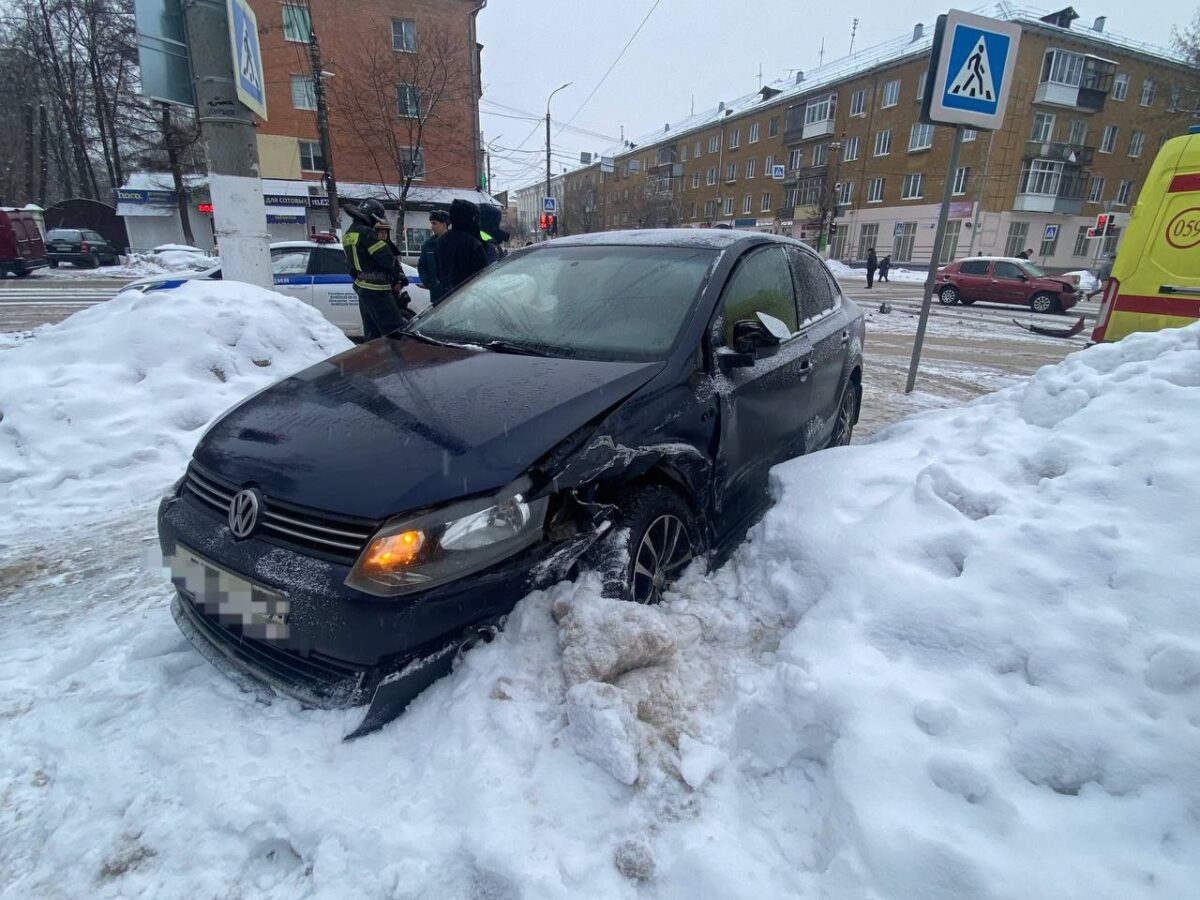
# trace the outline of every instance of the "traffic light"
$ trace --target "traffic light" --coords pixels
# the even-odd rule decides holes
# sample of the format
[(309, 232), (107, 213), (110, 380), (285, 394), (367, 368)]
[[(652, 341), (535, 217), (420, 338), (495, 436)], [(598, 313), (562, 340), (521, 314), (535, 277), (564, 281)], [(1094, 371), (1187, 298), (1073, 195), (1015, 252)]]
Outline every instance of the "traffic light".
[(547, 216), (548, 222), (548, 230), (551, 235), (557, 235), (557, 214), (550, 214)]
[(544, 232), (549, 232), (550, 228), (550, 217), (547, 213), (540, 214), (539, 223), (539, 229)]
[(838, 226), (837, 227), (837, 223), (830, 223), (829, 228), (829, 235), (831, 239), (836, 235)]

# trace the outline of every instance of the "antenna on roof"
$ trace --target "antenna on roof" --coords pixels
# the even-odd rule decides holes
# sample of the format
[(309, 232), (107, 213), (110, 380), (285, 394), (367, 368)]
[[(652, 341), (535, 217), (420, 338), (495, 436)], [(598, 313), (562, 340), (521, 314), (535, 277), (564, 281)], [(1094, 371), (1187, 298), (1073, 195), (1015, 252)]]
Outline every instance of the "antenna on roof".
[(759, 89), (761, 90), (763, 82), (762, 66), (761, 61), (758, 68), (757, 78), (758, 76)]
[(857, 29), (859, 24), (859, 18), (854, 18), (853, 20), (850, 41), (849, 55), (853, 55), (854, 46)]
[(621, 143), (624, 144), (625, 142), (624, 130), (624, 126), (622, 124), (620, 127), (620, 131)]
[(694, 92), (691, 96), (691, 110), (690, 115), (694, 116), (695, 112), (695, 97)]
[[(821, 43), (819, 53), (819, 66), (823, 65), (823, 58), (825, 54), (825, 41), (822, 36)], [(760, 80), (760, 87), (761, 85), (761, 78)]]

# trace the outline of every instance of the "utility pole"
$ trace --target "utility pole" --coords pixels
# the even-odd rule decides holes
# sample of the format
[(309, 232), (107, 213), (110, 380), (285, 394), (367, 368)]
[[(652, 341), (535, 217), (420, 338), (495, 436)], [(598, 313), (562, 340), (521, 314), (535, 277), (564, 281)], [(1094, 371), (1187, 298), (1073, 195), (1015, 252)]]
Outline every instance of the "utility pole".
[(310, 28), (309, 50), (317, 113), (317, 121), (324, 165), (323, 179), (329, 204), (328, 209), (331, 232), (337, 235), (340, 223), (340, 211), (336, 180), (334, 172), (333, 149), (329, 134), (327, 101), (322, 74), (323, 70), (317, 33)]
[(185, 243), (193, 246), (195, 242), (190, 222), (189, 206), (184, 185), (178, 152), (172, 131), (170, 108), (168, 104), (162, 103), (161, 126), (170, 171), (173, 179), (173, 185)]
[(237, 95), (227, 8), (225, 0), (194, 0), (183, 5), (191, 61), (198, 122), (207, 157), (210, 193), (214, 208), (214, 221), (224, 277), (265, 287), (272, 286), (266, 218), (253, 117)]
[(555, 89), (547, 98), (545, 121), (546, 128), (545, 143), (546, 170), (545, 191), (545, 197), (551, 197), (551, 131), (550, 102), (554, 95), (572, 84), (568, 82)]
[(859, 24), (859, 18), (853, 18), (852, 27), (850, 38), (849, 55), (853, 55), (856, 34)]

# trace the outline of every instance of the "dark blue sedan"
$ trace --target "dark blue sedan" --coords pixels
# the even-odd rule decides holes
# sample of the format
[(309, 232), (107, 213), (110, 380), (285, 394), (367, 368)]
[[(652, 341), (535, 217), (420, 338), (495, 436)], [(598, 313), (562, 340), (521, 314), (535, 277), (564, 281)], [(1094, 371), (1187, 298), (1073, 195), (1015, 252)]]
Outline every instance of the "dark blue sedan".
[(790, 239), (735, 231), (653, 230), (563, 238), (518, 252), (481, 273), (396, 333), (345, 352), (260, 392), (223, 415), (200, 441), (185, 476), (159, 509), (159, 537), (176, 587), (175, 620), (200, 651), (234, 677), (325, 707), (371, 704), (357, 735), (388, 721), (476, 641), (489, 639), (524, 593), (589, 567), (600, 570), (610, 596), (653, 603), (695, 559), (711, 564), (722, 559), (766, 508), (769, 467), (794, 456), (850, 441), (861, 400), (863, 317), (812, 250)]

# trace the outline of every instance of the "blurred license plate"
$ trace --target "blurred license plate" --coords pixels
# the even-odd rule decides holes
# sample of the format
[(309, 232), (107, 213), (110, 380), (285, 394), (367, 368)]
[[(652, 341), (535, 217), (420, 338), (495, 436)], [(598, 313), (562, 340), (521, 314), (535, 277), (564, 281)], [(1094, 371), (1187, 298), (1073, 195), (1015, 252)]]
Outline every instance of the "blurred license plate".
[(250, 638), (261, 640), (280, 640), (289, 637), (288, 617), (290, 606), (287, 596), (222, 569), (183, 545), (177, 545), (174, 553), (166, 558), (172, 582), (201, 613)]

